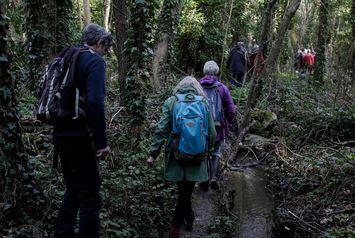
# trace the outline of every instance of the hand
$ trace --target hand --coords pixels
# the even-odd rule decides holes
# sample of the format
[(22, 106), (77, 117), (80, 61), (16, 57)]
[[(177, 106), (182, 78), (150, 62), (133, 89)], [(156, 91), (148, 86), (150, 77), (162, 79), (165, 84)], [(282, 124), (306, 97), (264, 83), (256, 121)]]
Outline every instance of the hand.
[(155, 159), (154, 158), (150, 156), (146, 161), (146, 162), (150, 168), (151, 167), (154, 165)]
[(96, 156), (100, 158), (103, 158), (107, 156), (111, 151), (109, 146), (105, 146), (107, 147), (100, 149), (96, 151)]

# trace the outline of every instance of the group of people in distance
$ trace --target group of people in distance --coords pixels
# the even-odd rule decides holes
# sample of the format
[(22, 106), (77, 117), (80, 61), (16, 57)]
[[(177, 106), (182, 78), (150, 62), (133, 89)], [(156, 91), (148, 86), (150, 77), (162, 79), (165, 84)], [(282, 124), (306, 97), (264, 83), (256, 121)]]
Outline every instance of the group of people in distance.
[[(104, 28), (95, 24), (90, 24), (85, 27), (82, 36), (82, 45), (68, 47), (64, 50), (48, 65), (44, 79), (44, 87), (40, 96), (36, 113), (38, 119), (47, 123), (45, 119), (56, 118), (53, 122), (53, 140), (55, 153), (59, 156), (65, 184), (65, 194), (58, 215), (58, 219), (54, 234), (55, 238), (68, 238), (75, 237), (74, 228), (76, 218), (79, 211), (79, 238), (95, 238), (100, 237), (100, 226), (99, 215), (101, 207), (100, 189), (101, 183), (101, 176), (98, 161), (111, 153), (106, 134), (105, 111), (104, 105), (105, 95), (105, 71), (106, 63), (102, 56), (109, 48), (112, 40), (109, 32)], [(236, 114), (236, 108), (228, 88), (219, 80), (219, 67), (215, 61), (211, 60), (205, 63), (202, 70), (204, 76), (199, 80), (191, 76), (186, 76), (175, 86), (170, 97), (165, 100), (159, 122), (157, 124), (146, 162), (149, 167), (153, 166), (160, 153), (162, 146), (165, 145), (165, 180), (177, 182), (177, 200), (169, 234), (169, 238), (179, 238), (182, 227), (188, 231), (192, 230), (195, 217), (191, 204), (191, 196), (197, 183), (202, 190), (217, 189), (220, 171), (221, 149)], [(227, 63), (232, 73), (235, 86), (242, 86), (247, 64), (246, 51), (242, 42), (238, 42), (232, 50)], [(77, 56), (75, 60), (69, 55), (68, 51)], [(58, 76), (58, 70), (58, 66), (64, 77)], [(72, 62), (65, 68), (66, 62)]]
[[(265, 62), (265, 55), (259, 50), (259, 46), (255, 43), (252, 47), (251, 50), (247, 50), (244, 45), (244, 41), (237, 41), (233, 48), (230, 51), (228, 59), (226, 63), (227, 67), (230, 71), (231, 75), (230, 82), (233, 86), (238, 87), (242, 87), (244, 84), (246, 74), (252, 75), (254, 73), (259, 74), (263, 70)], [(258, 62), (258, 68), (255, 67)]]
[(294, 64), (296, 75), (297, 73), (300, 78), (304, 78), (308, 75), (309, 75), (313, 74), (314, 70), (315, 62), (315, 56), (316, 54), (314, 50), (302, 48), (300, 50), (299, 48), (295, 56), (295, 62)]

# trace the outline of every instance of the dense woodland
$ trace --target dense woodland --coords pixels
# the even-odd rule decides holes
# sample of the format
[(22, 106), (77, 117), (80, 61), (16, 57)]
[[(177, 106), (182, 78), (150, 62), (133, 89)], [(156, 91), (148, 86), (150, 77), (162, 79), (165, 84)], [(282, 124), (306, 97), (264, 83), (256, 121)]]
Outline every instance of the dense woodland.
[[(100, 216), (102, 237), (160, 237), (166, 236), (175, 198), (174, 185), (163, 180), (163, 160), (158, 160), (158, 166), (149, 169), (145, 163), (149, 144), (164, 101), (172, 92), (173, 87), (185, 75), (201, 76), (204, 62), (212, 59), (219, 64), (221, 80), (229, 87), (229, 73), (225, 63), (236, 40), (242, 40), (249, 50), (255, 43), (266, 57), (263, 71), (247, 74), (244, 87), (238, 88), (230, 87), (238, 113), (224, 157), (224, 170), (231, 170), (241, 167), (236, 155), (249, 148), (258, 159), (253, 165), (261, 166), (265, 170), (268, 191), (273, 197), (273, 237), (355, 237), (355, 215), (355, 139), (354, 135), (355, 121), (354, 87), (355, 79), (355, 0), (90, 0), (0, 0), (0, 236), (5, 237), (50, 237), (64, 189), (60, 169), (52, 169), (53, 150), (51, 140), (51, 128), (35, 120), (33, 113), (44, 67), (63, 47), (79, 43), (83, 27), (91, 21), (104, 26), (114, 35), (115, 43), (106, 59), (107, 63), (107, 86), (106, 117), (111, 155), (100, 162), (103, 178), (101, 191), (103, 206)], [(217, 215), (211, 219), (208, 229), (201, 237), (238, 237), (236, 230), (239, 220), (229, 208), (221, 189)], [(295, 55), (300, 47), (316, 51), (315, 72), (299, 78), (294, 67)], [(258, 136), (258, 142), (246, 142), (253, 136)]]

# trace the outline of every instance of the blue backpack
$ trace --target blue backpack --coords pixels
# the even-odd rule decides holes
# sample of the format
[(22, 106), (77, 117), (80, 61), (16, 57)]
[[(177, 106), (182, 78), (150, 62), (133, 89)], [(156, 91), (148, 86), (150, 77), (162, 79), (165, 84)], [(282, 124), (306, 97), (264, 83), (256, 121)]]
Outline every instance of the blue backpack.
[(224, 118), (224, 114), (223, 110), (222, 99), (218, 89), (222, 84), (217, 81), (212, 84), (213, 85), (208, 86), (204, 86), (204, 91), (207, 95), (211, 113), (215, 123), (216, 127), (221, 126), (223, 122)]
[(192, 94), (176, 94), (177, 100), (174, 105), (173, 110), (173, 122), (172, 126), (173, 142), (173, 147), (176, 159), (183, 165), (198, 164), (205, 158), (208, 151), (208, 145), (207, 141), (208, 133), (208, 109), (203, 101), (203, 97)]

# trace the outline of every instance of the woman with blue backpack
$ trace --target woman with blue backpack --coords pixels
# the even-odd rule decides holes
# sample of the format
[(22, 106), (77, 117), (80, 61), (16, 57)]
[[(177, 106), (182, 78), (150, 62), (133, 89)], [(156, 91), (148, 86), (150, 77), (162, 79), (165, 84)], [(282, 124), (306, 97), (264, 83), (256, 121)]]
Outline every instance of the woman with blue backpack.
[[(201, 84), (208, 99), (211, 113), (216, 127), (217, 134), (216, 141), (213, 152), (212, 152), (210, 161), (210, 184), (212, 189), (218, 189), (217, 176), (219, 168), (219, 162), (221, 158), (221, 147), (222, 143), (226, 138), (229, 132), (229, 127), (233, 121), (235, 117), (236, 113), (236, 108), (234, 104), (229, 89), (218, 79), (219, 67), (215, 61), (207, 61), (204, 65), (203, 72), (205, 76), (200, 80), (200, 84)], [(204, 190), (208, 189), (208, 183), (199, 184)]]
[(172, 238), (178, 238), (180, 234), (180, 230), (183, 225), (185, 230), (190, 231), (192, 230), (195, 217), (191, 204), (191, 196), (195, 186), (196, 182), (208, 181), (207, 156), (212, 149), (215, 141), (216, 133), (214, 121), (210, 112), (208, 101), (203, 89), (197, 80), (193, 77), (187, 76), (174, 88), (172, 96), (167, 99), (164, 103), (160, 120), (157, 125), (147, 161), (148, 165), (152, 166), (166, 140), (165, 151), (165, 180), (177, 182), (177, 190), (178, 196), (169, 237)]

